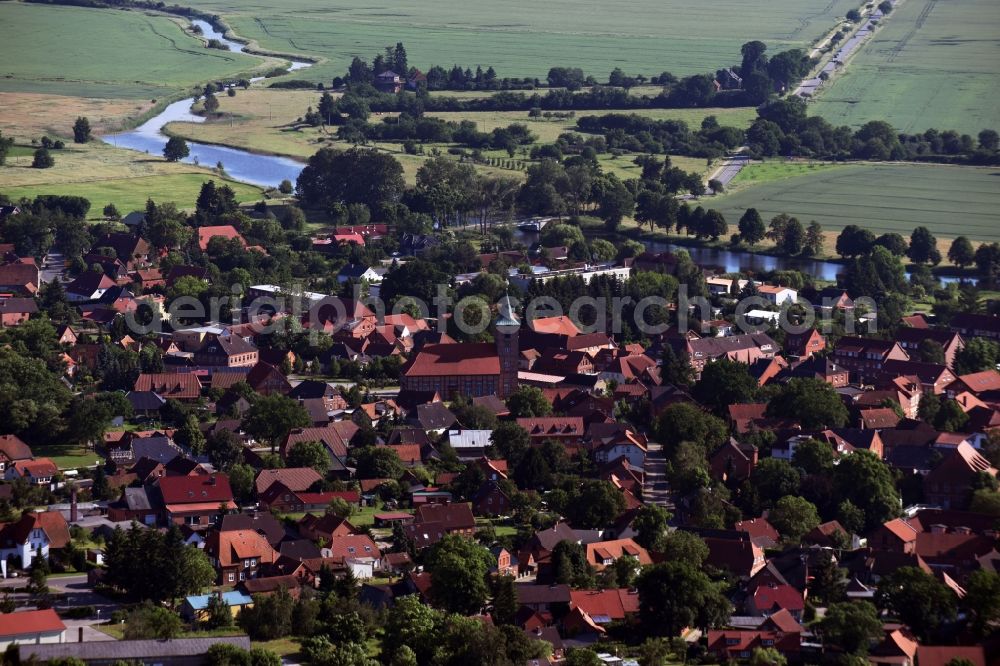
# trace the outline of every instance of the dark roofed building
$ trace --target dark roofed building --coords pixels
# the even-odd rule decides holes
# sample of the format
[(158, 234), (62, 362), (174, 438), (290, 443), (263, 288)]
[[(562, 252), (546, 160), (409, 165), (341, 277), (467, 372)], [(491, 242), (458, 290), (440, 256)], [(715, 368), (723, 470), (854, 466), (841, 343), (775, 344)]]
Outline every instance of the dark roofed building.
[(207, 653), (212, 646), (219, 644), (231, 645), (249, 651), (251, 647), (250, 639), (244, 635), (235, 637), (155, 639), (147, 640), (95, 641), (18, 646), (18, 655), (24, 664), (34, 659), (42, 663), (73, 658), (95, 666), (111, 666), (117, 663), (138, 663), (161, 664), (165, 666), (198, 666), (209, 663)]

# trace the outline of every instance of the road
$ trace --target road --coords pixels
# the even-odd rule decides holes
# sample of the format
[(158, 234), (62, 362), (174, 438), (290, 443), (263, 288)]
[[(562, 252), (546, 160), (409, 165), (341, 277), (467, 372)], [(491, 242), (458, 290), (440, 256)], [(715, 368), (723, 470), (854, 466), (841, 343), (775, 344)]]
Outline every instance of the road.
[(643, 491), (643, 501), (649, 503), (656, 504), (671, 510), (673, 506), (666, 474), (666, 460), (661, 444), (649, 442), (645, 462), (645, 475)]
[(42, 283), (47, 283), (62, 278), (65, 273), (65, 258), (61, 253), (55, 252), (51, 252), (44, 257), (42, 265), (40, 269), (40, 279)]
[[(75, 629), (66, 636), (72, 636), (72, 641), (77, 640), (76, 627), (85, 626), (84, 640), (93, 633), (100, 635), (93, 640), (104, 640), (104, 634), (88, 628), (92, 625), (107, 620), (115, 610), (121, 608), (119, 603), (94, 592), (88, 583), (86, 574), (73, 574), (65, 576), (51, 576), (46, 580), (50, 591), (55, 596), (55, 607), (59, 609), (71, 607), (92, 606), (95, 610), (95, 616), (87, 619), (66, 621), (67, 626)], [(0, 590), (11, 590), (22, 587), (28, 583), (28, 577), (23, 576), (0, 580)], [(19, 605), (27, 604), (28, 596), (20, 591), (11, 595)]]
[[(740, 154), (734, 154), (727, 157), (719, 167), (709, 176), (709, 180), (718, 180), (725, 188), (734, 179), (743, 168), (749, 165), (751, 161), (748, 156)], [(706, 194), (712, 194), (711, 190), (706, 187)]]

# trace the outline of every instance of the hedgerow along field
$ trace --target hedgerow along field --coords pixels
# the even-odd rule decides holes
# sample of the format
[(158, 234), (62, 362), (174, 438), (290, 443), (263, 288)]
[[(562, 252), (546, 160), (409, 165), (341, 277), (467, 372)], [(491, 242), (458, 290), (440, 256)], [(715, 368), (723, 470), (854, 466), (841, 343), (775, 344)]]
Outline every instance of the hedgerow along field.
[(811, 170), (793, 163), (782, 178), (779, 166), (765, 163), (761, 179), (755, 184), (754, 166), (748, 167), (732, 184), (734, 192), (702, 200), (701, 205), (721, 210), (735, 232), (735, 225), (747, 207), (755, 207), (766, 220), (782, 212), (797, 217), (805, 224), (814, 219), (827, 231), (838, 231), (848, 224), (856, 224), (877, 233), (896, 232), (908, 238), (915, 226), (925, 226), (942, 239), (964, 235), (975, 241), (1000, 241), (1000, 227), (997, 223), (996, 211), (1000, 208), (1000, 169), (943, 165), (857, 163), (819, 166)]
[(955, 129), (975, 135), (984, 128), (1000, 129), (1000, 107), (996, 103), (996, 74), (1000, 58), (1000, 43), (996, 34), (1000, 19), (1000, 3), (995, 0), (905, 0), (831, 84), (810, 111), (836, 124), (860, 125), (870, 120), (886, 120), (902, 131), (913, 132), (929, 129)]
[(267, 61), (259, 57), (206, 48), (203, 42), (182, 28), (180, 19), (145, 14), (141, 12), (3, 2), (0, 6), (0, 25), (4, 25), (4, 35), (0, 42), (0, 91), (53, 93), (67, 96), (146, 99), (174, 94), (200, 82), (231, 77), (263, 67)]
[(328, 61), (295, 76), (321, 82), (343, 74), (354, 55), (370, 58), (387, 45), (404, 42), (411, 65), (424, 69), (432, 64), (495, 67), (500, 77), (545, 77), (551, 66), (577, 66), (601, 80), (616, 66), (632, 74), (654, 75), (667, 70), (677, 75), (709, 72), (740, 61), (740, 44), (753, 39), (763, 40), (775, 51), (794, 46), (805, 46), (827, 32), (846, 12), (857, 7), (856, 0), (715, 0), (709, 5), (688, 0), (635, 0), (626, 5), (602, 0), (555, 0), (543, 3), (532, 0), (437, 0), (430, 2), (357, 3), (350, 0), (285, 0), (267, 5), (220, 0), (189, 0), (186, 4), (221, 14), (235, 31), (269, 50), (326, 56)]

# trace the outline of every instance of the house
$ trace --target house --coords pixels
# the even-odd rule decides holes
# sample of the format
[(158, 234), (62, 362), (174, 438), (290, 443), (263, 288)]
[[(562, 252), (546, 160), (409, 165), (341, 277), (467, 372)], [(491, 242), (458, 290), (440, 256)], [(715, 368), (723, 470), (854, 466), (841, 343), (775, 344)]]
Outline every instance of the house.
[(910, 357), (915, 359), (919, 358), (918, 352), (921, 342), (928, 340), (938, 343), (944, 351), (944, 365), (951, 370), (953, 366), (955, 356), (966, 344), (959, 333), (947, 329), (939, 328), (918, 329), (904, 326), (897, 329), (894, 340), (900, 344)]
[(797, 301), (798, 295), (797, 290), (786, 287), (767, 285), (759, 285), (757, 289), (758, 294), (774, 306), (780, 307), (786, 303), (793, 304)]
[(108, 233), (92, 245), (91, 252), (95, 253), (100, 248), (110, 248), (114, 250), (114, 256), (125, 263), (127, 270), (131, 271), (150, 266), (149, 253), (150, 245), (138, 235), (129, 233)]
[(22, 479), (32, 485), (48, 485), (52, 483), (54, 477), (58, 472), (58, 468), (50, 458), (36, 458), (29, 460), (16, 460), (6, 467), (4, 478), (8, 481)]
[(598, 625), (624, 621), (637, 615), (639, 611), (639, 595), (635, 590), (619, 589), (601, 590), (571, 590), (570, 595), (570, 610), (577, 610), (584, 615), (589, 622)]
[(601, 441), (595, 442), (596, 446), (593, 450), (595, 462), (600, 465), (606, 464), (620, 458), (624, 458), (633, 468), (644, 469), (647, 451), (647, 442), (645, 437), (628, 429), (627, 429)]
[(482, 457), (491, 443), (492, 430), (462, 430), (448, 430), (448, 443), (460, 460), (474, 460)]
[(595, 570), (600, 571), (609, 566), (622, 557), (629, 556), (635, 558), (640, 565), (653, 564), (647, 551), (630, 538), (590, 543), (586, 545), (586, 557), (588, 562)]
[(23, 260), (16, 261), (0, 264), (0, 292), (26, 296), (32, 296), (36, 294), (41, 283), (39, 268), (35, 263)]
[[(206, 594), (185, 597), (180, 608), (181, 617), (190, 622), (206, 622), (209, 618), (209, 605), (212, 595)], [(218, 592), (218, 597), (227, 605), (234, 618), (243, 608), (249, 608), (253, 606), (253, 600), (251, 596), (238, 591)]]
[(329, 424), (323, 427), (298, 428), (291, 430), (279, 448), (279, 452), (284, 460), (296, 444), (304, 442), (320, 442), (325, 445), (330, 456), (331, 461), (330, 472), (335, 475), (342, 476), (348, 474), (347, 461), (347, 454), (349, 442), (360, 429), (356, 424), (350, 421), (342, 421)]
[(206, 539), (204, 550), (219, 574), (217, 580), (219, 584), (229, 584), (258, 577), (261, 569), (266, 565), (275, 564), (279, 555), (265, 537), (256, 531), (249, 530), (211, 530)]
[(817, 292), (813, 298), (813, 307), (822, 310), (830, 310), (834, 309), (844, 311), (853, 310), (854, 306), (854, 301), (850, 297), (846, 290), (833, 286), (829, 286)]
[(525, 417), (516, 419), (516, 423), (527, 432), (533, 445), (540, 445), (546, 440), (550, 440), (565, 444), (571, 444), (578, 443), (585, 436), (585, 426), (583, 417), (571, 417), (548, 416), (544, 417)]
[(30, 316), (38, 312), (37, 304), (33, 298), (17, 298), (0, 296), (0, 329), (10, 327), (17, 326), (28, 320)]
[(133, 391), (151, 391), (166, 399), (173, 399), (183, 401), (194, 401), (199, 398), (201, 391), (201, 385), (195, 373), (142, 373), (136, 380)]
[(115, 282), (103, 272), (99, 272), (90, 270), (81, 274), (71, 282), (65, 286), (66, 297), (71, 302), (80, 302), (93, 301), (99, 299), (110, 289), (115, 286)]
[(47, 644), (64, 643), (66, 627), (54, 609), (46, 609), (0, 614), (0, 650), (5, 650), (13, 644), (20, 645), (22, 650), (29, 650), (34, 646)]
[(749, 478), (758, 461), (758, 450), (756, 446), (742, 444), (733, 438), (730, 439), (709, 456), (709, 465), (713, 477), (728, 483), (738, 483)]
[(32, 460), (33, 454), (29, 446), (20, 439), (17, 435), (11, 434), (0, 435), (0, 472), (5, 472), (6, 468), (14, 462), (19, 461)]
[(246, 242), (235, 227), (231, 225), (221, 225), (219, 226), (207, 226), (198, 228), (198, 245), (202, 252), (207, 251), (210, 241), (214, 238), (222, 238), (227, 241), (236, 240), (246, 249)]
[(167, 523), (184, 524), (194, 526), (206, 526), (218, 521), (223, 511), (236, 508), (228, 478), (225, 474), (216, 473), (203, 476), (168, 476), (160, 479), (157, 484), (164, 505), (163, 518)]
[(567, 316), (554, 316), (550, 317), (541, 317), (530, 320), (527, 324), (531, 331), (538, 333), (564, 335), (572, 337), (580, 334), (580, 331), (571, 318)]
[(358, 282), (381, 283), (382, 279), (381, 275), (368, 266), (363, 264), (346, 264), (340, 271), (337, 276), (338, 283), (343, 284), (349, 282)]
[(818, 379), (829, 384), (834, 388), (841, 388), (847, 386), (850, 380), (850, 371), (845, 367), (840, 365), (829, 357), (812, 356), (812, 357), (793, 366), (785, 373), (791, 378), (805, 378)]
[(762, 332), (717, 338), (713, 337), (690, 340), (686, 338), (672, 338), (668, 340), (676, 352), (686, 355), (695, 373), (699, 375), (707, 363), (723, 358), (749, 365), (762, 358), (772, 358), (779, 350), (779, 346), (768, 336)]
[(803, 359), (811, 357), (812, 355), (823, 351), (826, 347), (826, 339), (817, 329), (813, 328), (801, 333), (788, 333), (785, 338), (784, 347), (785, 353), (791, 356), (796, 356)]
[(889, 361), (907, 361), (910, 357), (898, 342), (851, 336), (844, 336), (838, 340), (834, 347), (832, 357), (837, 364), (865, 379), (872, 379), (881, 374), (885, 365)]
[(206, 336), (202, 343), (194, 352), (193, 360), (195, 365), (215, 367), (254, 367), (258, 362), (259, 352), (255, 346), (239, 336), (210, 334)]
[(707, 636), (707, 652), (713, 657), (721, 662), (738, 661), (746, 661), (750, 659), (754, 651), (759, 648), (773, 648), (786, 657), (797, 655), (801, 648), (801, 634), (772, 631), (750, 630), (709, 630)]
[(426, 503), (416, 507), (413, 523), (404, 526), (405, 533), (413, 542), (416, 548), (420, 549), (434, 544), (441, 540), (446, 534), (456, 534), (467, 537), (473, 537), (477, 525), (469, 503)]
[(997, 477), (997, 470), (991, 466), (989, 461), (980, 454), (969, 443), (963, 442), (949, 453), (945, 453), (945, 458), (924, 477), (923, 484), (925, 499), (928, 504), (936, 505), (946, 509), (964, 507), (969, 500), (971, 484), (978, 474), (984, 472), (994, 477)]
[[(369, 565), (374, 572), (381, 568), (382, 553), (371, 537), (366, 534), (350, 534), (348, 535), (334, 536), (327, 546), (323, 547), (324, 559), (330, 559), (336, 564), (349, 565), (353, 563)], [(359, 569), (352, 567), (356, 576)]]
[(899, 360), (893, 359), (885, 362), (881, 370), (881, 377), (883, 381), (890, 381), (895, 378), (904, 376), (909, 377), (918, 377), (922, 391), (940, 395), (945, 392), (945, 388), (955, 380), (955, 376), (947, 366), (942, 364), (928, 363), (910, 360)]
[(388, 70), (375, 76), (374, 86), (379, 92), (396, 94), (401, 91), (405, 83), (402, 77), (391, 70)]
[(59, 511), (45, 511), (43, 512), (26, 512), (16, 521), (8, 523), (0, 523), (0, 568), (6, 577), (7, 559), (14, 558), (23, 569), (30, 568), (34, 556), (49, 557), (51, 549), (64, 549), (70, 540), (68, 523)]
[(255, 490), (258, 496), (263, 494), (273, 484), (278, 482), (282, 483), (284, 487), (293, 492), (305, 492), (322, 480), (322, 476), (312, 468), (304, 467), (297, 468), (265, 469), (260, 471), (255, 480)]
[(158, 517), (162, 512), (162, 504), (159, 500), (159, 496), (155, 495), (155, 502), (151, 499), (146, 487), (124, 487), (120, 498), (108, 505), (108, 519), (117, 522), (134, 521), (149, 526), (155, 525)]
[(952, 317), (950, 324), (952, 330), (962, 335), (966, 341), (974, 337), (983, 337), (1000, 342), (1000, 317), (989, 315), (970, 313), (960, 313)]
[(269, 510), (284, 513), (296, 513), (305, 511), (322, 510), (326, 509), (334, 499), (342, 499), (350, 504), (359, 504), (360, 496), (357, 491), (327, 491), (321, 492), (293, 491), (287, 488), (281, 481), (272, 484), (262, 493), (258, 497), (261, 506)]
[(111, 666), (123, 663), (140, 663), (167, 666), (204, 666), (211, 663), (207, 655), (213, 645), (231, 645), (248, 652), (251, 647), (249, 638), (244, 636), (232, 637), (156, 639), (143, 640), (97, 641), (29, 646), (20, 646), (18, 652), (23, 663), (29, 663), (33, 657), (40, 663), (56, 661), (63, 663), (70, 659), (78, 659), (91, 666)]
[[(334, 538), (341, 537), (357, 533), (356, 528), (346, 519), (331, 513), (325, 513), (319, 516), (308, 513), (298, 522), (299, 533), (304, 537), (316, 542), (321, 542), (327, 544), (332, 542)], [(408, 513), (406, 517), (411, 518)]]
[(483, 482), (471, 498), (473, 513), (480, 516), (497, 516), (506, 515), (511, 512), (512, 506), (510, 498), (500, 487), (496, 480), (488, 480)]

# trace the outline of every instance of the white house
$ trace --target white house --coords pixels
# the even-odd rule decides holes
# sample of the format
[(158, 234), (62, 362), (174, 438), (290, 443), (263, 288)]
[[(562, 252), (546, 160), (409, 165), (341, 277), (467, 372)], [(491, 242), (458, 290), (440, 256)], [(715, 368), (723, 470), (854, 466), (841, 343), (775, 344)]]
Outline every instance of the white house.
[(11, 644), (25, 645), (59, 643), (64, 643), (66, 627), (53, 609), (35, 610), (5, 614), (0, 614), (0, 651), (6, 650)]
[(39, 458), (31, 460), (19, 460), (8, 466), (4, 473), (5, 480), (10, 481), (22, 479), (33, 485), (47, 485), (51, 483), (53, 478), (58, 472), (58, 468), (50, 458)]
[(764, 298), (774, 305), (780, 306), (786, 303), (793, 304), (797, 302), (797, 291), (787, 287), (768, 285), (760, 285), (757, 292)]
[(359, 282), (363, 281), (370, 284), (374, 283), (377, 284), (382, 282), (382, 276), (372, 268), (362, 264), (346, 264), (337, 275), (338, 283), (342, 284), (352, 280)]
[(459, 458), (463, 460), (474, 460), (482, 457), (489, 445), (493, 430), (448, 430), (449, 444)]
[(22, 568), (26, 569), (30, 567), (33, 559), (37, 556), (48, 558), (51, 548), (65, 548), (70, 539), (68, 525), (60, 512), (56, 511), (37, 512), (25, 512), (18, 521), (5, 524), (0, 531), (0, 571), (6, 578), (8, 558), (18, 560)]

